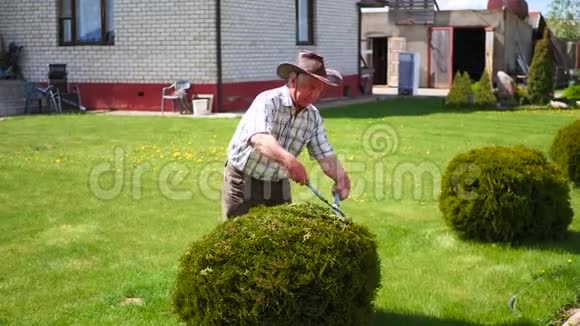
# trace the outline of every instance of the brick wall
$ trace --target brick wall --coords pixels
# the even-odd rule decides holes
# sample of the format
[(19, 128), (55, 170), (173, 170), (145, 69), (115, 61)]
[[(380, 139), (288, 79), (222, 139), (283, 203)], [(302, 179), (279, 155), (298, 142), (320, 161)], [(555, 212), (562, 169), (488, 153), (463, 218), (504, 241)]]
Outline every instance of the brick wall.
[(315, 0), (315, 11), (314, 36), (315, 46), (296, 46), (296, 0), (267, 1), (251, 0), (240, 1), (236, 0), (222, 0), (222, 26), (223, 78), (224, 82), (235, 82), (269, 80), (274, 80), (278, 78), (275, 72), (278, 64), (285, 61), (294, 62), (297, 49), (309, 49), (317, 52), (324, 56), (327, 66), (335, 68), (345, 75), (352, 75), (357, 74), (357, 32), (357, 9), (355, 0), (343, 0), (331, 1)]
[(71, 81), (90, 83), (166, 83), (178, 79), (187, 79), (195, 83), (216, 83), (215, 1), (191, 0), (170, 0), (166, 1), (144, 0), (114, 0), (115, 46), (58, 46), (58, 19), (57, 0), (0, 0), (0, 32), (6, 44), (12, 40), (24, 46), (22, 61), (23, 73), (26, 79), (37, 81), (47, 81), (48, 63), (66, 63)]
[[(66, 63), (69, 74), (69, 81), (80, 84), (83, 103), (90, 109), (108, 109), (159, 110), (161, 88), (178, 79), (186, 79), (193, 83), (188, 95), (199, 93), (217, 94), (217, 67), (215, 9), (215, 1), (189, 0), (114, 0), (115, 46), (58, 46), (58, 0), (0, 0), (0, 32), (6, 44), (12, 41), (24, 46), (22, 62), (24, 78), (34, 81), (47, 81), (48, 63)], [(313, 49), (325, 57), (328, 66), (337, 69), (347, 77), (343, 88), (329, 89), (323, 97), (336, 97), (344, 94), (357, 95), (357, 15), (356, 0), (315, 1), (315, 46), (296, 46), (295, 0), (264, 1), (252, 0), (222, 0), (222, 61), (223, 65), (222, 110), (244, 110), (256, 95), (264, 89), (283, 84), (275, 74), (276, 66), (283, 61), (294, 61), (297, 50), (301, 48)]]

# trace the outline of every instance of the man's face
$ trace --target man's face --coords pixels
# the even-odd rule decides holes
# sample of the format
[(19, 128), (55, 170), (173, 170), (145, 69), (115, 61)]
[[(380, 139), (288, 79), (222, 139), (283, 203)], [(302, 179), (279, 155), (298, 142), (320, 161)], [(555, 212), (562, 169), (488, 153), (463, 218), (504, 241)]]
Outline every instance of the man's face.
[(290, 82), (290, 92), (295, 105), (299, 108), (304, 108), (309, 105), (317, 102), (325, 86), (321, 81), (306, 74), (300, 74), (297, 78), (295, 74), (292, 76)]

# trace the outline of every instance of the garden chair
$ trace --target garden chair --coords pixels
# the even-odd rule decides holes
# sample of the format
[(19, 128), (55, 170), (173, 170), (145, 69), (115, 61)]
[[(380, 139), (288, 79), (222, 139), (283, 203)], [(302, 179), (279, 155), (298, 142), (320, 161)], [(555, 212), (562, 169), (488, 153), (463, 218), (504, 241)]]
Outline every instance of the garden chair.
[(169, 86), (162, 88), (162, 93), (161, 112), (164, 112), (165, 108), (165, 100), (172, 100), (172, 112), (175, 112), (175, 102), (178, 101), (179, 111), (181, 113), (183, 113), (184, 108), (187, 109), (186, 102), (186, 92), (190, 87), (190, 83), (185, 80), (179, 80)]
[(26, 82), (24, 87), (25, 91), (25, 114), (32, 114), (32, 104), (35, 103), (37, 104), (38, 113), (42, 112), (42, 102), (46, 97), (45, 93), (41, 91), (39, 86), (35, 83), (31, 82)]
[(59, 92), (54, 86), (50, 86), (46, 88), (41, 88), (38, 84), (31, 82), (27, 82), (25, 85), (25, 94), (26, 98), (25, 103), (25, 114), (32, 114), (32, 103), (37, 101), (38, 107), (38, 112), (42, 114), (43, 108), (42, 104), (43, 100), (48, 104), (49, 112), (60, 113), (62, 112), (61, 100)]
[(67, 77), (68, 74), (66, 68), (66, 64), (49, 64), (49, 86), (53, 86), (58, 92), (61, 104), (61, 112), (64, 104), (64, 109), (69, 111), (72, 110), (78, 110), (82, 112), (86, 110), (81, 104), (81, 98), (79, 86), (75, 84), (69, 85)]

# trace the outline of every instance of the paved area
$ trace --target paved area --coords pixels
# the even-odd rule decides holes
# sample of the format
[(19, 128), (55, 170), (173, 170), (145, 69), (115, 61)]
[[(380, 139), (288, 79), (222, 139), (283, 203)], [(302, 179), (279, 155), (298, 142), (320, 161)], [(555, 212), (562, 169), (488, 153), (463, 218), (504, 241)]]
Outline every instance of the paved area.
[(235, 118), (240, 117), (244, 114), (242, 112), (224, 113), (214, 113), (210, 115), (203, 115), (181, 114), (177, 112), (146, 111), (117, 110), (113, 111), (89, 110), (86, 114), (98, 114), (118, 116), (161, 116), (168, 117), (191, 118), (202, 118), (206, 119), (225, 118)]
[[(449, 89), (442, 89), (422, 88), (418, 88), (418, 96), (431, 96), (444, 97), (448, 95)], [(373, 94), (378, 95), (388, 95), (397, 96), (398, 90), (397, 88), (384, 86), (373, 86)]]
[[(98, 110), (89, 110), (86, 114), (99, 114), (119, 116), (161, 116), (168, 117), (191, 118), (201, 118), (205, 119), (220, 118), (237, 118), (242, 116), (244, 112), (213, 113), (210, 115), (203, 115), (181, 114), (177, 112), (145, 111), (117, 110), (110, 111)], [(367, 103), (379, 100), (384, 96), (360, 96), (362, 97), (350, 98), (343, 98), (322, 100), (316, 105), (320, 110), (350, 105), (357, 104)]]
[[(352, 98), (339, 98), (322, 100), (315, 105), (321, 110), (351, 105), (367, 103), (386, 99), (397, 98), (397, 88), (381, 86), (375, 86), (373, 89), (374, 95), (363, 96)], [(177, 112), (143, 111), (117, 110), (119, 111), (106, 111), (92, 110), (86, 112), (89, 114), (100, 114), (122, 116), (160, 116), (186, 118), (201, 118), (205, 119), (220, 118), (237, 118), (242, 116), (244, 112), (215, 113), (208, 115), (203, 115), (181, 114)], [(419, 96), (426, 96), (431, 97), (433, 96), (442, 97), (446, 96), (449, 90), (445, 89), (419, 89)]]
[(564, 326), (575, 326), (580, 325), (580, 309), (574, 309), (570, 311), (570, 313), (571, 317), (562, 325)]

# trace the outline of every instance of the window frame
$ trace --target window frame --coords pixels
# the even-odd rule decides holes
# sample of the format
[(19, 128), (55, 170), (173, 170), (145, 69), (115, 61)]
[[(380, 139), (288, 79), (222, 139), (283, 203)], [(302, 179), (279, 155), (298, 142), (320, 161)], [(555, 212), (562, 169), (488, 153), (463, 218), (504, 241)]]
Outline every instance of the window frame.
[(300, 9), (299, 11), (300, 0), (295, 0), (296, 18), (296, 45), (315, 45), (314, 38), (314, 22), (315, 24), (314, 17), (314, 0), (304, 0), (307, 1), (308, 15), (307, 19), (308, 23), (307, 30), (308, 28), (307, 35), (308, 35), (307, 40), (301, 40), (300, 37)]
[[(71, 0), (71, 17), (64, 17), (62, 10), (64, 0), (60, 0), (57, 2), (58, 6), (58, 24), (59, 46), (82, 46), (86, 45), (93, 46), (93, 45), (100, 46), (110, 46), (114, 45), (114, 38), (110, 38), (108, 34), (107, 15), (107, 0), (101, 0), (101, 10), (100, 14), (101, 26), (101, 41), (81, 41), (76, 39), (78, 38), (77, 31), (77, 19), (76, 12), (77, 0)], [(64, 25), (67, 20), (71, 22), (71, 41), (64, 41)]]

